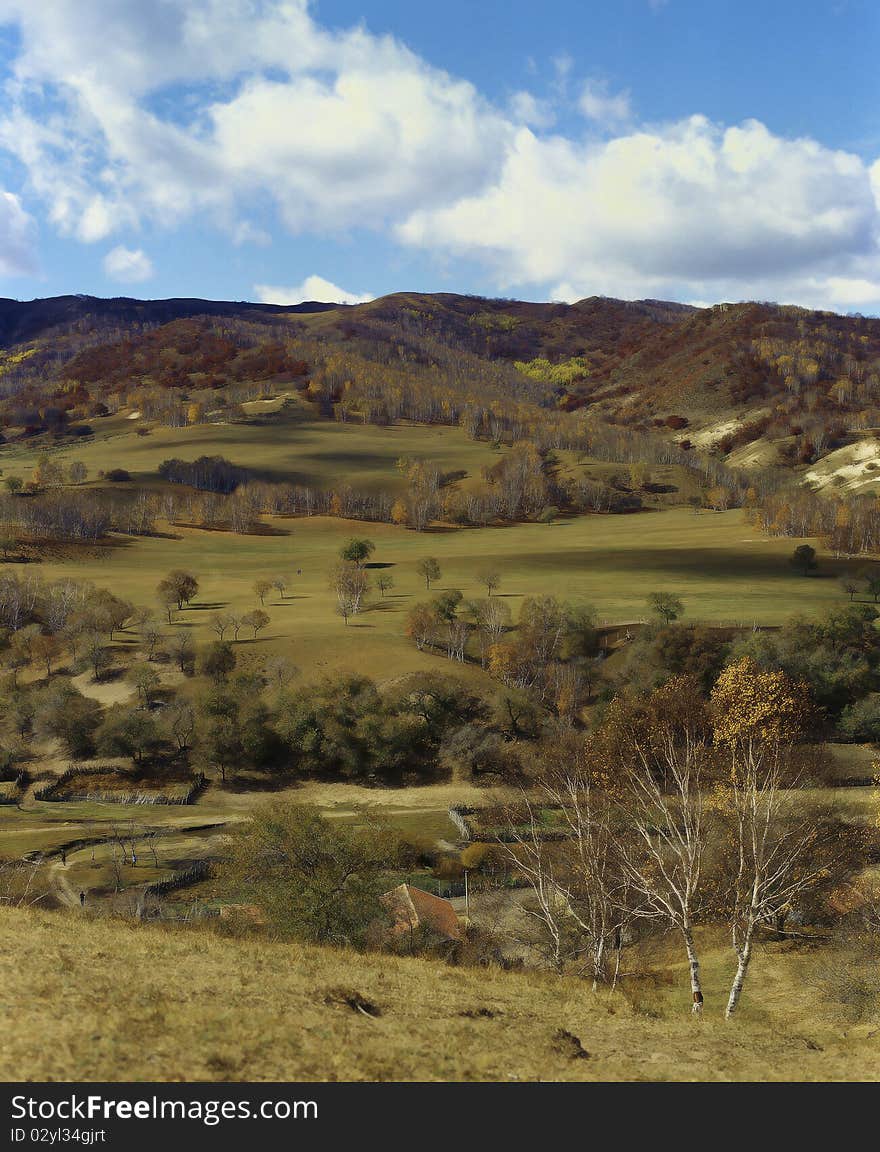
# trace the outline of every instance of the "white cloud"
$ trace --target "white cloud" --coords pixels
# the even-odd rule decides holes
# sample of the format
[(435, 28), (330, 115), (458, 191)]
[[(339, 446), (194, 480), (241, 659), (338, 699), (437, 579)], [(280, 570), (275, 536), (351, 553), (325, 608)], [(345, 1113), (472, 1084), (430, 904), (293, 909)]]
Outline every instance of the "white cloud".
[(19, 199), (15, 194), (5, 191), (0, 191), (0, 275), (7, 276), (33, 275), (36, 271), (35, 242), (36, 227), (33, 218), (24, 210)]
[(151, 259), (140, 249), (131, 250), (120, 245), (112, 249), (105, 257), (103, 263), (106, 275), (113, 280), (125, 283), (138, 283), (150, 279), (154, 274), (154, 268)]
[(595, 293), (630, 296), (667, 295), (713, 299), (809, 297), (811, 302), (846, 295), (845, 283), (880, 279), (877, 243), (879, 215), (868, 168), (853, 154), (825, 149), (813, 141), (780, 139), (755, 120), (725, 130), (698, 116), (649, 131), (637, 131), (599, 143), (579, 144), (560, 137), (542, 139), (522, 128), (498, 181), (489, 189), (437, 210), (414, 212), (398, 231), (405, 243), (456, 254), (479, 255), (494, 266), (503, 287), (549, 283), (553, 298), (572, 298)]
[(531, 92), (524, 90), (516, 91), (510, 98), (509, 103), (510, 116), (518, 123), (539, 128), (546, 128), (552, 126), (556, 119), (555, 114), (550, 103), (534, 96)]
[(593, 79), (584, 82), (578, 104), (580, 110), (585, 117), (600, 124), (619, 124), (629, 120), (632, 115), (629, 92), (625, 92), (614, 94), (609, 92), (607, 82)]
[(880, 301), (880, 278), (873, 280), (855, 277), (847, 277), (831, 276), (822, 284), (816, 286), (827, 292), (832, 302), (843, 308), (870, 304)]
[(271, 236), (267, 231), (254, 225), (249, 220), (242, 220), (234, 225), (232, 232), (232, 239), (236, 246), (240, 246), (250, 244), (261, 247), (268, 247), (271, 243)]
[(304, 0), (168, 0), (157, 6), (135, 0), (40, 0), (0, 0), (0, 18), (18, 22), (22, 47), (14, 65), (10, 112), (0, 118), (0, 142), (26, 166), (33, 190), (46, 201), (51, 220), (60, 231), (84, 241), (99, 240), (144, 218), (168, 227), (197, 212), (236, 233), (240, 206), (256, 194), (273, 197), (291, 230), (383, 226), (415, 206), (429, 207), (473, 190), (497, 174), (513, 127), (471, 84), (432, 67), (390, 37), (376, 37), (359, 28), (331, 33), (313, 22)]
[[(708, 299), (771, 298), (871, 310), (874, 286), (880, 283), (880, 161), (873, 165), (808, 139), (783, 139), (754, 120), (728, 128), (696, 115), (671, 124), (637, 126), (627, 95), (596, 79), (579, 83), (578, 62), (568, 54), (554, 60), (549, 103), (522, 90), (498, 108), (467, 82), (431, 66), (395, 39), (356, 28), (330, 31), (313, 19), (306, 0), (88, 0), (0, 0), (0, 21), (17, 25), (15, 57), (0, 119), (0, 143), (26, 171), (28, 203), (43, 202), (48, 223), (63, 235), (94, 244), (142, 224), (173, 229), (194, 218), (224, 230), (234, 244), (266, 244), (270, 237), (250, 221), (272, 203), (289, 231), (328, 234), (369, 226), (434, 254), (480, 259), (493, 270), (498, 288), (557, 297), (598, 293)], [(9, 266), (27, 266), (29, 217), (1, 204), (0, 223), (9, 237), (3, 258)], [(578, 109), (589, 122), (573, 135), (552, 134), (555, 108)]]
[(368, 302), (375, 298), (372, 294), (354, 294), (317, 275), (310, 275), (300, 285), (293, 287), (286, 287), (258, 284), (254, 288), (259, 302), (286, 305), (296, 304), (306, 301), (351, 304), (356, 304)]

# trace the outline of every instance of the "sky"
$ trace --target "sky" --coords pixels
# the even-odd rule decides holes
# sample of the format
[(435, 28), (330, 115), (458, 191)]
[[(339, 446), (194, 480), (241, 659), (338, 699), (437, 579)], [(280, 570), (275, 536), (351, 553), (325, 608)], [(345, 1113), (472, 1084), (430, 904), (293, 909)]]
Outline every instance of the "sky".
[(354, 302), (401, 290), (571, 301), (594, 295), (700, 302), (753, 299), (880, 315), (880, 5), (874, 0), (450, 0), (435, 4), (394, 0), (0, 0), (0, 296), (27, 299), (69, 293), (156, 298), (182, 296), (289, 303), (310, 299)]

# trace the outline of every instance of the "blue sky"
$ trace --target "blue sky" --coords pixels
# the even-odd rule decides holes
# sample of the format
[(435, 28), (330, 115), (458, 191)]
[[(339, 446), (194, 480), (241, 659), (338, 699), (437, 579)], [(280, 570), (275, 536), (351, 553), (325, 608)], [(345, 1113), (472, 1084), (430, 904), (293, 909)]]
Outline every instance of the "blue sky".
[(451, 0), (434, 6), (386, 0), (64, 0), (0, 0), (0, 294), (24, 298), (69, 292), (242, 299), (363, 298), (404, 288), (569, 300), (592, 294), (665, 297), (693, 301), (757, 298), (869, 313), (880, 312), (880, 129), (878, 125), (880, 6), (871, 0), (632, 0), (531, 3)]

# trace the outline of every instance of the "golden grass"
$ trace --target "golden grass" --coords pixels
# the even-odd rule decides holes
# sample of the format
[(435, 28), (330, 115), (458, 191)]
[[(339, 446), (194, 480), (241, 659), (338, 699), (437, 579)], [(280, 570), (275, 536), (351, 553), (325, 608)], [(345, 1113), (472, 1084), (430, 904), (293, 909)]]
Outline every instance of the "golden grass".
[[(649, 592), (671, 590), (683, 596), (687, 620), (776, 624), (798, 611), (816, 612), (844, 602), (833, 574), (843, 566), (823, 556), (820, 576), (805, 579), (795, 574), (787, 563), (794, 541), (764, 538), (746, 524), (741, 511), (695, 514), (689, 509), (673, 508), (634, 516), (585, 516), (551, 525), (519, 524), (507, 527), (415, 533), (402, 528), (323, 517), (273, 521), (287, 535), (243, 536), (184, 528), (173, 529), (179, 538), (134, 539), (98, 555), (40, 564), (45, 579), (64, 576), (108, 586), (137, 604), (158, 608), (155, 585), (172, 567), (195, 571), (202, 589), (191, 609), (178, 614), (170, 631), (190, 626), (197, 643), (211, 642), (210, 618), (215, 611), (248, 611), (259, 604), (252, 589), (256, 579), (284, 575), (290, 582), (290, 595), (282, 602), (274, 591), (265, 600), (271, 623), (254, 644), (244, 629), (237, 647), (241, 657), (282, 651), (312, 677), (341, 669), (371, 673), (380, 681), (419, 669), (450, 670), (490, 686), (477, 667), (452, 666), (441, 657), (419, 652), (404, 637), (406, 613), (427, 594), (415, 567), (422, 557), (436, 555), (444, 575), (431, 591), (457, 587), (469, 598), (485, 594), (477, 576), (488, 560), (501, 574), (501, 589), (515, 617), (524, 596), (549, 593), (574, 603), (594, 605), (601, 621), (616, 622), (644, 619)], [(374, 595), (368, 609), (345, 627), (336, 614), (326, 575), (344, 542), (354, 535), (370, 537), (376, 544), (375, 562), (388, 566), (396, 586), (386, 598)]]
[[(0, 1073), (5, 1079), (99, 1081), (334, 1080), (779, 1080), (876, 1079), (880, 1071), (869, 1029), (843, 1029), (822, 1012), (815, 989), (804, 989), (798, 959), (757, 957), (754, 979), (766, 978), (768, 1010), (757, 1014), (747, 1006), (740, 1020), (726, 1025), (716, 1011), (700, 1023), (687, 1016), (683, 987), (657, 1017), (637, 1013), (622, 996), (594, 995), (583, 982), (544, 975), (450, 968), (439, 963), (252, 940), (229, 940), (199, 929), (171, 929), (92, 919), (75, 912), (53, 914), (7, 908), (0, 910), (2, 1034)], [(378, 1006), (382, 1014), (373, 1020), (339, 1002), (334, 990), (342, 986)], [(590, 1056), (578, 1059), (555, 1038), (561, 1028), (577, 1036)]]

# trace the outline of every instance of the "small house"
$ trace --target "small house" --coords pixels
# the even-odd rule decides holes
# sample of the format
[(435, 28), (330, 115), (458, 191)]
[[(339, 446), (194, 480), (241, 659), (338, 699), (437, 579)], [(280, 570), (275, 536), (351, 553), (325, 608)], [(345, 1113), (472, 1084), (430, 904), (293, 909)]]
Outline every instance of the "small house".
[(409, 933), (422, 926), (450, 940), (461, 939), (462, 931), (456, 911), (449, 901), (405, 883), (382, 895), (380, 901), (392, 919), (391, 931), (395, 936)]

